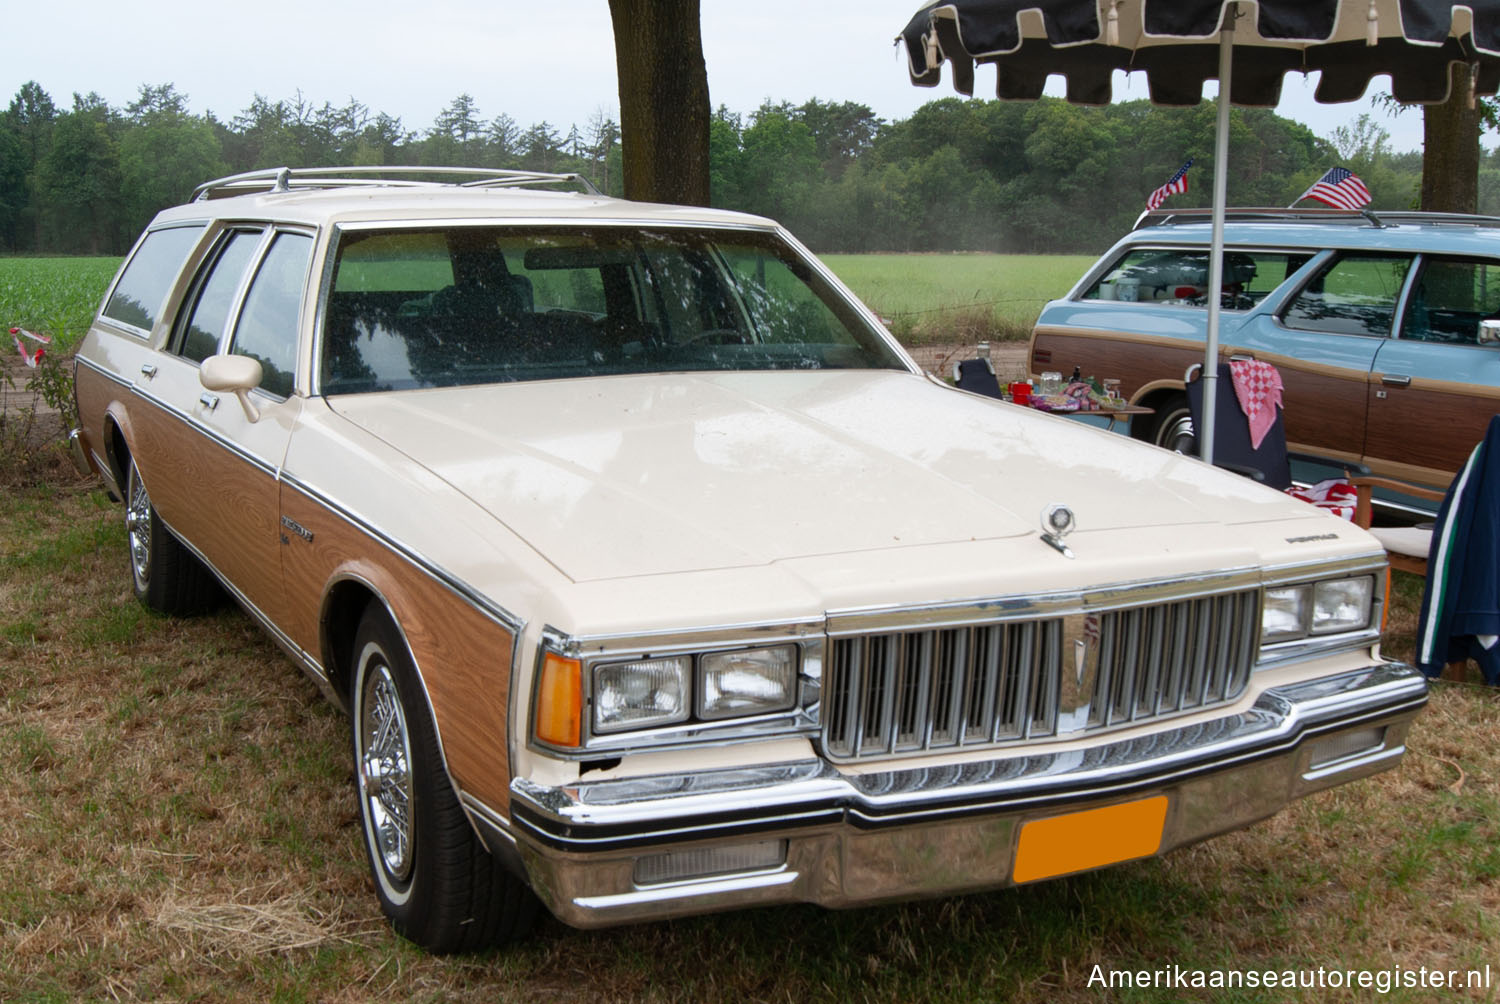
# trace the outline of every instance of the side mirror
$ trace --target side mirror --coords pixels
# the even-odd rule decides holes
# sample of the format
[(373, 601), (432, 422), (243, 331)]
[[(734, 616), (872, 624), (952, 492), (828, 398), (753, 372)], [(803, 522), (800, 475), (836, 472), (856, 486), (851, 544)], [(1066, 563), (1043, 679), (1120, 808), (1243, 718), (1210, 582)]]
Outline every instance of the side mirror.
[(1500, 319), (1488, 319), (1480, 321), (1477, 340), (1479, 345), (1493, 345), (1500, 344)]
[(217, 392), (229, 392), (235, 394), (248, 420), (253, 423), (259, 421), (260, 413), (248, 396), (249, 391), (259, 386), (263, 378), (263, 367), (257, 359), (243, 355), (221, 354), (207, 357), (200, 365), (199, 381), (207, 390)]

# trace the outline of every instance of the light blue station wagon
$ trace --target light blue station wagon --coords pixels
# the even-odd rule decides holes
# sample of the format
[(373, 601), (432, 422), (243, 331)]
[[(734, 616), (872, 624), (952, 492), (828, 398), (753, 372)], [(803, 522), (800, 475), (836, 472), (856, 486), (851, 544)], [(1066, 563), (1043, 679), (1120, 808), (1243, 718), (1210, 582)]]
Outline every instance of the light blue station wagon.
[[(1284, 383), (1284, 418), (1289, 448), (1340, 465), (1363, 464), (1375, 473), (1431, 486), (1446, 486), (1500, 407), (1500, 323), (1500, 290), (1500, 218), (1449, 214), (1250, 209), (1231, 210), (1226, 221), (1220, 340), (1221, 358), (1252, 357), (1278, 366)], [(1208, 210), (1151, 213), (1099, 260), (1067, 295), (1043, 308), (1033, 334), (1029, 357), (1032, 371), (1081, 369), (1084, 374), (1119, 378), (1129, 401), (1156, 409), (1132, 431), (1137, 437), (1175, 448), (1193, 435), (1184, 390), (1185, 372), (1204, 357), (1210, 227)]]

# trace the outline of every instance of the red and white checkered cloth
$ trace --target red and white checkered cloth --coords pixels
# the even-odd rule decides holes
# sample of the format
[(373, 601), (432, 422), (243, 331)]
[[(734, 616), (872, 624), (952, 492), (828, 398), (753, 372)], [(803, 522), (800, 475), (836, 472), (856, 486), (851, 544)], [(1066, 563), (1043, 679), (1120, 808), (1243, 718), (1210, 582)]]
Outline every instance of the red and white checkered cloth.
[(1353, 485), (1343, 478), (1335, 478), (1322, 481), (1304, 488), (1296, 487), (1288, 488), (1285, 494), (1301, 499), (1345, 520), (1353, 520), (1357, 501), (1357, 492)]
[(1258, 449), (1276, 419), (1276, 409), (1282, 406), (1282, 381), (1276, 368), (1271, 364), (1255, 360), (1232, 360), (1230, 364), (1233, 384), (1242, 410), (1247, 417), (1252, 448)]

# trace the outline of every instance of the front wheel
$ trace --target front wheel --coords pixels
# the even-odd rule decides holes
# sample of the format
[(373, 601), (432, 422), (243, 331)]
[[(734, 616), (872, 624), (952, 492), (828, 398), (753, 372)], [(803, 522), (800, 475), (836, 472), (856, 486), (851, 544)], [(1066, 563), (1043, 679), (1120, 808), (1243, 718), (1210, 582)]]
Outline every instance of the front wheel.
[(371, 606), (362, 619), (356, 635), (351, 711), (357, 794), (365, 847), (381, 907), (399, 934), (432, 952), (447, 953), (477, 950), (524, 936), (533, 924), (539, 904), (526, 885), (503, 869), (480, 843), (462, 809), (444, 767), (426, 699), (399, 634), (383, 609)]

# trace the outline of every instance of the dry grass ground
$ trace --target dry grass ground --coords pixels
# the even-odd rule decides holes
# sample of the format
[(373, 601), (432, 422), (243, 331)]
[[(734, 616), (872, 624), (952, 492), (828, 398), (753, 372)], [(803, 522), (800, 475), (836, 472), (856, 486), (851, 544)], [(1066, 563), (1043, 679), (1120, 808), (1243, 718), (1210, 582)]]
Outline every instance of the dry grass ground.
[[(47, 484), (0, 489), (0, 871), (0, 994), (4, 1001), (551, 1001), (677, 1000), (832, 1001), (1370, 1000), (1365, 990), (1192, 992), (1108, 991), (1088, 984), (1095, 968), (1466, 969), (1500, 966), (1500, 698), (1481, 686), (1442, 682), (1412, 735), (1411, 754), (1399, 770), (1303, 801), (1270, 821), (1166, 857), (1018, 890), (844, 913), (786, 907), (584, 934), (548, 921), (526, 945), (474, 958), (430, 958), (395, 939), (378, 914), (358, 842), (343, 719), (247, 619), (233, 610), (193, 620), (168, 620), (143, 612), (129, 592), (119, 510), (95, 488), (54, 477)], [(1494, 1000), (1499, 990), (1411, 990), (1382, 1000)]]

